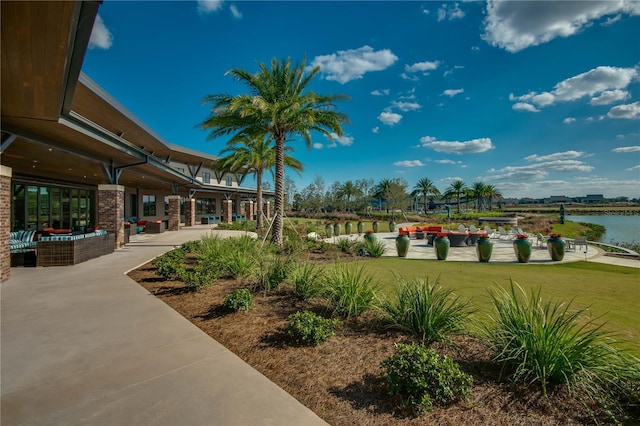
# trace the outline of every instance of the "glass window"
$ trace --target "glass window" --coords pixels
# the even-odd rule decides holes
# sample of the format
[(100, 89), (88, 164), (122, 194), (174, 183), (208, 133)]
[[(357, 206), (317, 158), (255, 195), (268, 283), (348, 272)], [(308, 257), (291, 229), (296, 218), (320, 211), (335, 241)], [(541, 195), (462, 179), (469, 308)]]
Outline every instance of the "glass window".
[(38, 186), (27, 186), (27, 229), (35, 230), (38, 229), (38, 221), (37, 217), (38, 211)]
[(12, 231), (22, 230), (26, 229), (25, 218), (25, 184), (15, 184), (13, 191), (12, 214)]
[(232, 178), (231, 176), (227, 176), (226, 179), (226, 186), (232, 186)]
[(156, 214), (156, 199), (155, 195), (143, 195), (143, 216), (155, 216)]
[(177, 167), (176, 170), (181, 173), (184, 173), (184, 168)]
[(166, 196), (164, 198), (164, 215), (167, 216), (168, 216), (169, 212), (169, 198), (170, 197)]
[(137, 218), (138, 216), (138, 199), (137, 194), (130, 194), (130, 207), (131, 217)]
[(203, 183), (208, 184), (210, 183), (210, 173), (206, 172), (204, 172), (203, 171), (202, 176)]

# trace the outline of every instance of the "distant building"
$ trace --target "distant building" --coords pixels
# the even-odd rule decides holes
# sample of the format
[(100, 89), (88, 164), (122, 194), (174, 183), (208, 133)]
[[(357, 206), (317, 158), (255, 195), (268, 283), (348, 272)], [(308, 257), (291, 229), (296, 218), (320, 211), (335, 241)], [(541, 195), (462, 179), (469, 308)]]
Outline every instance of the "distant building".
[(582, 202), (587, 203), (603, 203), (605, 200), (603, 194), (587, 194), (585, 198), (583, 198)]
[(553, 204), (564, 203), (568, 203), (573, 201), (572, 199), (563, 195), (561, 196), (552, 196), (545, 200), (545, 204)]

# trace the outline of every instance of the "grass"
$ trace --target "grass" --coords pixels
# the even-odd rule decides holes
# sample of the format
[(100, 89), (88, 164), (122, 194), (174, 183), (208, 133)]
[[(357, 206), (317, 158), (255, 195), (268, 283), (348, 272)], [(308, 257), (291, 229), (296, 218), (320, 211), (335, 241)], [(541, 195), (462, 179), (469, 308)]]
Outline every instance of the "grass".
[[(394, 257), (366, 260), (366, 272), (377, 277), (379, 282), (379, 295), (392, 298), (396, 298), (395, 275), (402, 275), (408, 280), (426, 276), (439, 279), (440, 286), (453, 288), (457, 295), (472, 301), (474, 306), (482, 313), (489, 313), (493, 307), (487, 289), (496, 284), (506, 289), (512, 280), (517, 282), (526, 292), (541, 287), (547, 297), (566, 302), (572, 300), (574, 308), (590, 310), (595, 318), (601, 316), (607, 323), (605, 328), (621, 332), (625, 338), (640, 341), (640, 323), (637, 319), (637, 312), (640, 298), (638, 295), (639, 269), (589, 262), (577, 262), (554, 265), (540, 265), (488, 264), (465, 262), (442, 262), (395, 258)], [(640, 347), (630, 348), (640, 356)]]

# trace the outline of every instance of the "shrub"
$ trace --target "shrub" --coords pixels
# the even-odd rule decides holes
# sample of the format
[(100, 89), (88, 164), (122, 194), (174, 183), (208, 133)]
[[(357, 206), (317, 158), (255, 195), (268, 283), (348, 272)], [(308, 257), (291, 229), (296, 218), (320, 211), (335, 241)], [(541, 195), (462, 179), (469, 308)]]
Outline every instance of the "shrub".
[(396, 302), (384, 301), (382, 309), (392, 326), (415, 334), (421, 337), (423, 342), (430, 342), (448, 340), (450, 335), (462, 333), (470, 315), (474, 312), (469, 302), (462, 302), (459, 297), (453, 295), (453, 290), (441, 288), (438, 278), (434, 284), (430, 284), (428, 278), (421, 279), (416, 278), (413, 282), (409, 282), (402, 278), (396, 278), (399, 288)]
[(603, 330), (603, 324), (597, 325), (594, 318), (588, 318), (586, 308), (570, 312), (571, 304), (543, 302), (540, 293), (532, 290), (530, 299), (518, 284), (512, 282), (509, 290), (500, 289), (495, 292), (490, 292), (497, 315), (493, 320), (493, 324), (485, 326), (485, 332), (496, 353), (495, 360), (502, 364), (502, 369), (514, 383), (538, 385), (545, 397), (550, 386), (565, 385), (572, 391), (578, 390), (589, 398), (598, 402), (613, 416), (613, 411), (620, 411), (621, 399), (636, 402), (640, 401), (640, 390), (638, 386), (640, 375), (640, 364), (637, 358), (629, 356), (613, 347), (612, 334)]
[(185, 270), (184, 262), (186, 254), (184, 250), (180, 249), (175, 249), (158, 257), (151, 262), (157, 268), (156, 273), (162, 277), (171, 280), (179, 279)]
[(447, 405), (460, 399), (467, 398), (471, 393), (472, 377), (460, 370), (459, 365), (446, 355), (439, 355), (435, 350), (426, 348), (423, 344), (395, 344), (396, 354), (382, 361), (381, 366), (384, 370), (384, 374), (390, 395), (398, 395), (403, 408), (419, 413), (432, 410), (434, 404)]
[(351, 253), (354, 249), (354, 247), (358, 244), (352, 240), (348, 238), (339, 238), (336, 243), (337, 248), (346, 253)]
[(366, 239), (358, 245), (358, 253), (361, 255), (366, 255), (377, 258), (381, 257), (386, 251), (386, 246), (381, 242), (377, 240), (372, 241)]
[(242, 311), (247, 312), (253, 307), (254, 301), (252, 293), (248, 289), (244, 288), (243, 289), (239, 289), (225, 296), (223, 303), (223, 307), (236, 311)]
[(303, 265), (295, 269), (291, 274), (290, 281), (294, 288), (294, 294), (299, 298), (305, 300), (318, 296), (321, 292), (320, 280), (323, 275), (322, 270), (318, 268), (315, 264), (309, 263), (304, 263)]
[(303, 343), (317, 345), (322, 344), (325, 340), (334, 335), (334, 330), (339, 324), (338, 319), (328, 319), (321, 317), (311, 311), (295, 312), (289, 316), (286, 330), (287, 334), (291, 336), (298, 341)]
[(374, 280), (374, 278), (364, 272), (364, 265), (350, 264), (336, 264), (335, 267), (325, 274), (325, 280), (324, 293), (327, 298), (328, 303), (333, 307), (334, 313), (348, 318), (357, 317), (374, 306), (375, 297), (378, 285)]
[(215, 268), (216, 267), (205, 262), (199, 261), (192, 270), (183, 269), (181, 273), (180, 278), (185, 284), (188, 287), (196, 291), (200, 291), (209, 286), (219, 278), (219, 270)]
[(275, 255), (264, 258), (260, 265), (257, 273), (259, 285), (262, 290), (268, 291), (276, 288), (287, 279), (295, 267), (295, 263), (293, 259), (287, 256)]
[(198, 251), (200, 245), (200, 241), (187, 241), (182, 244), (181, 249), (186, 253), (194, 253)]

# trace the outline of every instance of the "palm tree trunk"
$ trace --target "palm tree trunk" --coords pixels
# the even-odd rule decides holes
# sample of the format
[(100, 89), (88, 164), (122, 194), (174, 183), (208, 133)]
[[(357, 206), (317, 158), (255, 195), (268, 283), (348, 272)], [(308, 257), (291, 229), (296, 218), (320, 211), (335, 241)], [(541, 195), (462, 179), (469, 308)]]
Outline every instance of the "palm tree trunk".
[(424, 195), (424, 200), (423, 198), (424, 204), (423, 208), (424, 210), (425, 215), (427, 212), (427, 194), (426, 192), (422, 195)]
[(263, 227), (262, 197), (262, 170), (258, 169), (256, 172), (257, 186), (256, 211), (256, 225), (258, 230), (261, 230)]
[(283, 226), (284, 204), (284, 137), (277, 137), (275, 145), (275, 216), (273, 224), (272, 237), (271, 239), (274, 244), (281, 247), (283, 243)]

